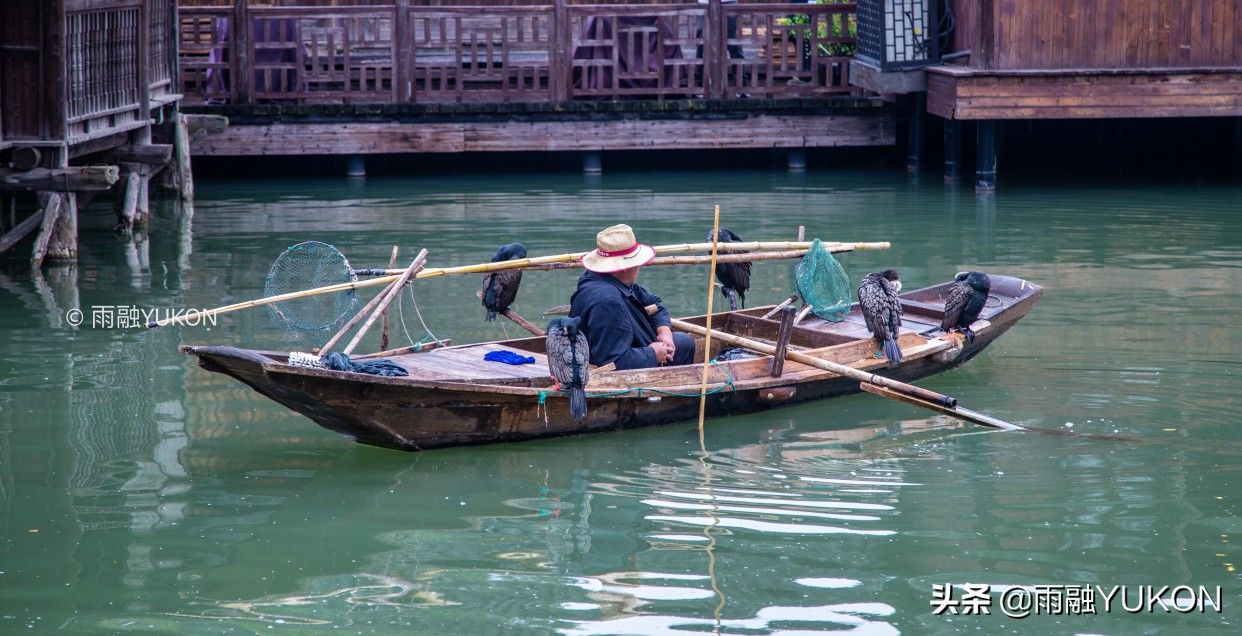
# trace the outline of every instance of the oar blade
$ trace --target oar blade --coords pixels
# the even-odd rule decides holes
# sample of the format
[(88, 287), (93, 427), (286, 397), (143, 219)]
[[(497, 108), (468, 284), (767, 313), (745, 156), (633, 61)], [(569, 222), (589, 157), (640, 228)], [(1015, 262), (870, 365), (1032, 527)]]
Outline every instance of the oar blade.
[(1002, 430), (1028, 430), (1024, 427), (965, 408), (959, 405), (951, 407), (922, 399), (867, 382), (862, 382), (859, 387), (865, 391), (876, 395), (900, 401), (955, 417), (973, 423)]

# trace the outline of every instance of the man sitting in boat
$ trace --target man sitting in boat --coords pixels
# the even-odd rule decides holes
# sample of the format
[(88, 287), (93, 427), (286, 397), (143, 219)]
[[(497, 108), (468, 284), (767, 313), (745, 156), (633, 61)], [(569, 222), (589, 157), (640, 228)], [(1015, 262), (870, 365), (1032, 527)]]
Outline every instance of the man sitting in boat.
[[(630, 226), (621, 223), (598, 232), (596, 239), (597, 249), (585, 255), (581, 261), (587, 271), (580, 278), (571, 301), (570, 317), (582, 317), (582, 329), (588, 337), (591, 365), (614, 363), (618, 370), (656, 367), (665, 364), (681, 365), (693, 362), (694, 340), (686, 333), (672, 333), (670, 317), (658, 297), (636, 283), (640, 268), (654, 258), (655, 252), (650, 246), (638, 243)], [(650, 305), (657, 307), (655, 313), (649, 316), (645, 308)]]

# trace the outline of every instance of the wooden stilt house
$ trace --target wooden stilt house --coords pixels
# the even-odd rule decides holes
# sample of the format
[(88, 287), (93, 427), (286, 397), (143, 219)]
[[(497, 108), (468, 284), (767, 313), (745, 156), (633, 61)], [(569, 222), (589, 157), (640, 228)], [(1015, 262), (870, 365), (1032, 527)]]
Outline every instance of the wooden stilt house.
[[(76, 256), (76, 220), (79, 195), (109, 189), (123, 177), (122, 229), (142, 222), (147, 210), (147, 184), (151, 176), (171, 162), (173, 145), (152, 143), (153, 128), (179, 123), (176, 66), (176, 0), (5, 0), (0, 3), (0, 187), (5, 193), (4, 235), (0, 240), (2, 252), (39, 227), (33, 259), (40, 263), (44, 257), (70, 259)], [(13, 192), (37, 192), (37, 212), (19, 222)], [(188, 164), (179, 167), (188, 181)]]

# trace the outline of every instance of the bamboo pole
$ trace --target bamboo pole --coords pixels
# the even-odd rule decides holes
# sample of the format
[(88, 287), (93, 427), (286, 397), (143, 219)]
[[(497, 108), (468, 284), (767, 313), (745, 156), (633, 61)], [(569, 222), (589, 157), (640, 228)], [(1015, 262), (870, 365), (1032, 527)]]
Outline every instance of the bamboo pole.
[[(782, 251), (756, 252), (737, 254), (719, 255), (715, 263), (731, 263), (800, 258), (806, 254), (808, 250), (804, 249)], [(658, 266), (683, 265), (699, 265), (711, 263), (711, 255), (706, 256), (665, 256), (656, 258), (643, 267)], [(581, 262), (565, 262), (531, 266), (527, 271), (541, 271), (582, 268)]]
[[(483, 273), (512, 269), (525, 271), (547, 269), (581, 268), (580, 259), (589, 252), (580, 252), (551, 256), (530, 258), (447, 268), (429, 268), (419, 274), (419, 279), (449, 275)], [(795, 258), (804, 254), (810, 248), (811, 242), (778, 242), (719, 243), (721, 251), (749, 251), (753, 253), (721, 256), (721, 262), (744, 262), (754, 260), (765, 260), (762, 255), (772, 250), (783, 255), (766, 258)], [(886, 242), (861, 242), (855, 243), (821, 242), (830, 253), (835, 253), (890, 248), (892, 243)], [(704, 251), (711, 251), (711, 243), (660, 245), (652, 247), (657, 255)], [(703, 256), (698, 260), (668, 260), (657, 258), (644, 266), (679, 264), (701, 264), (709, 261), (711, 256)], [(359, 275), (398, 275), (402, 270), (356, 270)], [(560, 265), (560, 267), (547, 267), (550, 265)]]
[[(389, 338), (390, 312), (386, 307), (382, 315), (380, 343), (380, 350), (388, 350)], [(397, 245), (393, 245), (389, 263), (389, 269), (394, 268), (396, 263), (399, 249)]]
[(424, 267), (427, 255), (427, 249), (422, 249), (407, 269), (391, 286), (390, 290), (374, 311), (359, 329), (349, 343), (343, 350), (344, 354), (349, 355), (359, 343), (365, 334), (378, 317), (401, 292), (407, 282), (420, 270)]
[[(392, 289), (392, 283), (382, 290), (337, 331), (317, 352), (322, 356), (330, 352), (331, 348), (339, 342), (341, 338), (363, 319), (371, 314), (375, 308), (384, 298), (388, 296)], [(381, 346), (381, 350), (387, 349), (385, 346)]]
[[(862, 383), (862, 389), (875, 394), (896, 399), (889, 392), (902, 395), (901, 401), (945, 413), (976, 424), (1008, 430), (1028, 430), (1023, 427), (959, 406), (954, 398), (912, 385), (816, 357), (799, 351), (788, 350), (784, 353), (787, 359), (809, 366), (836, 373)], [(725, 333), (717, 333), (716, 337), (724, 342), (769, 355), (775, 355), (776, 347), (747, 338)], [(674, 319), (671, 324), (679, 330), (705, 336), (707, 332), (705, 328), (685, 321)], [(872, 391), (868, 385), (881, 388), (886, 391)]]
[[(145, 327), (152, 328), (198, 320), (221, 314), (274, 303), (300, 299), (316, 295), (386, 285), (399, 278), (399, 272), (367, 280), (352, 281), (246, 301), (207, 310), (188, 312), (150, 322)], [(418, 272), (415, 278), (419, 280), (452, 275), (485, 273), (503, 270), (528, 270), (531, 266), (580, 260), (588, 252), (577, 252), (558, 255), (444, 268), (428, 268)], [(748, 243), (722, 243), (721, 248), (728, 250), (809, 250), (810, 242), (752, 242)], [(890, 248), (890, 242), (863, 242), (859, 243), (824, 243), (830, 253)], [(710, 243), (655, 246), (656, 254), (711, 250)], [(747, 254), (748, 260), (754, 260), (755, 254)], [(376, 273), (366, 270), (360, 270), (365, 273)]]
[(717, 204), (714, 209), (714, 215), (711, 246), (712, 245), (707, 288), (707, 306), (703, 349), (704, 360), (702, 369), (698, 418), (698, 428), (701, 451), (706, 454), (704, 425), (705, 419), (706, 393), (708, 370), (709, 366), (707, 362), (710, 356), (711, 347), (715, 273), (719, 244), (720, 208)]

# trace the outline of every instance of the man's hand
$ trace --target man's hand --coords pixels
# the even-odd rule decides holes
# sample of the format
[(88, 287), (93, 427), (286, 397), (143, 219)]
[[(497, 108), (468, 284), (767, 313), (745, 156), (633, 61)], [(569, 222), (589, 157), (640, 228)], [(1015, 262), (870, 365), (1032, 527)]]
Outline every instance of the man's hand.
[(676, 351), (676, 348), (671, 328), (667, 326), (661, 326), (656, 329), (657, 337), (657, 341), (664, 343), (668, 351), (668, 361), (671, 362)]
[(672, 347), (669, 346), (661, 340), (657, 340), (652, 342), (649, 346), (655, 353), (657, 364), (662, 365), (672, 361), (674, 352)]

